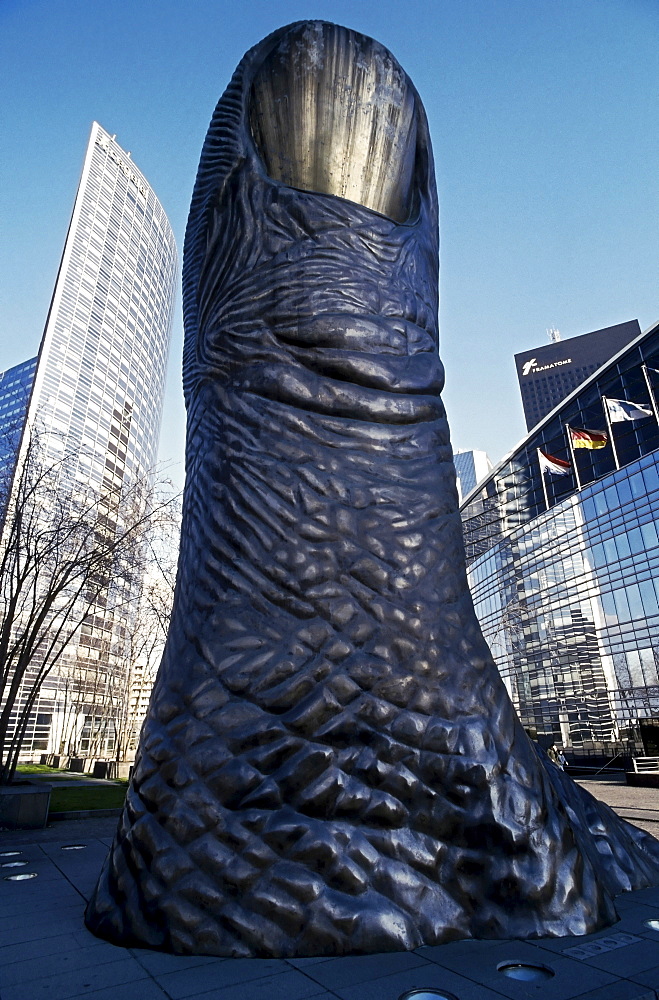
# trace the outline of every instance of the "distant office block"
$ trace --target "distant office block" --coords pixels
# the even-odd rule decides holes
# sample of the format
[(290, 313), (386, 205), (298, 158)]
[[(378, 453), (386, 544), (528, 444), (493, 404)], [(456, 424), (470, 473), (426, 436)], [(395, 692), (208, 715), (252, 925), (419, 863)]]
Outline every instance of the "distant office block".
[(461, 503), (468, 494), (475, 488), (477, 484), (489, 474), (493, 467), (491, 462), (485, 451), (477, 450), (465, 451), (457, 450), (454, 455), (459, 502)]
[[(13, 412), (7, 404), (7, 419), (37, 430), (44, 462), (61, 464), (61, 490), (73, 492), (76, 482), (102, 496), (119, 495), (123, 485), (143, 478), (156, 463), (173, 309), (178, 255), (171, 227), (158, 199), (131, 157), (98, 123), (93, 124), (39, 356), (11, 371), (22, 372), (23, 387), (34, 381), (30, 401), (21, 414), (18, 398)], [(95, 680), (95, 691), (81, 698), (79, 686), (52, 674), (43, 687), (24, 742), (24, 751), (59, 750), (67, 741), (84, 751), (94, 739), (99, 756), (114, 752), (114, 720), (103, 718), (100, 734), (96, 701), (107, 698), (107, 690)], [(96, 677), (112, 677), (111, 653), (120, 638), (116, 619), (99, 609), (91, 624), (83, 626), (75, 649), (70, 652), (81, 676), (85, 676), (85, 663), (95, 670), (100, 658), (108, 657), (105, 671), (96, 671)], [(3, 398), (0, 380), (0, 408)]]
[(515, 355), (515, 359), (527, 430), (532, 428), (558, 405), (589, 376), (641, 334), (638, 320), (633, 320), (579, 336), (561, 340)]

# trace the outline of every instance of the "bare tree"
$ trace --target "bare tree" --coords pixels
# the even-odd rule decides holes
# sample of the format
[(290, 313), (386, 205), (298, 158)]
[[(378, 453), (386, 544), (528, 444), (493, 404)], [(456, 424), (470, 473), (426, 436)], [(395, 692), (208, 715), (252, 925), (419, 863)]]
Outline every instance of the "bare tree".
[[(144, 576), (133, 600), (116, 616), (112, 643), (101, 649), (97, 663), (76, 657), (75, 669), (86, 677), (71, 684), (71, 719), (70, 734), (64, 751), (74, 755), (113, 757), (117, 762), (132, 759), (150, 693), (167, 637), (175, 584), (178, 540), (180, 532), (180, 506), (176, 497), (151, 526), (144, 543)], [(85, 717), (85, 727), (75, 729), (75, 715)]]
[(118, 721), (115, 735), (116, 761), (124, 761), (130, 758), (136, 749), (139, 733), (146, 711), (148, 699), (166, 642), (173, 601), (176, 573), (177, 542), (180, 531), (180, 508), (172, 505), (169, 520), (164, 519), (149, 540), (148, 563), (140, 595), (130, 622), (126, 624), (123, 649), (125, 666), (121, 674), (124, 684), (122, 711), (113, 717)]
[(18, 468), (0, 484), (0, 510), (4, 515), (0, 545), (0, 784), (10, 782), (44, 682), (56, 668), (78, 663), (77, 649), (82, 653), (77, 669), (89, 671), (85, 659), (95, 664), (91, 674), (85, 673), (86, 683), (97, 684), (103, 673), (110, 673), (107, 646), (115, 621), (125, 615), (139, 590), (144, 571), (148, 537), (173, 502), (172, 495), (161, 482), (153, 486), (152, 476), (96, 490), (71, 476), (66, 457), (55, 461), (46, 456), (38, 431), (25, 431)]

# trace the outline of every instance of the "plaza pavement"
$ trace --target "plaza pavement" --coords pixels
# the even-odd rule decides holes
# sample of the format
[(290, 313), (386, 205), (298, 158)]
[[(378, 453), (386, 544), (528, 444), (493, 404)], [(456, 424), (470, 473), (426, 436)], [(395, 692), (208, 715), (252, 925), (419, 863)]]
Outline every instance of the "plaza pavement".
[[(457, 1000), (527, 1000), (659, 1000), (659, 931), (652, 930), (644, 921), (659, 918), (659, 887), (621, 895), (616, 901), (621, 920), (607, 930), (582, 938), (544, 938), (533, 941), (461, 942), (404, 953), (351, 957), (290, 960), (224, 959), (173, 956), (148, 950), (119, 948), (94, 938), (83, 925), (83, 910), (113, 836), (117, 818), (89, 818), (55, 823), (43, 831), (0, 832), (0, 865), (25, 861), (15, 868), (0, 869), (0, 1000), (71, 1000), (82, 997), (92, 1000), (316, 1000), (396, 1000), (409, 989), (431, 988)], [(629, 788), (613, 777), (582, 783), (626, 817), (659, 836), (659, 789)], [(499, 970), (503, 963), (541, 966), (554, 975), (539, 982), (509, 979)], [(36, 872), (36, 878), (6, 882), (7, 875)]]

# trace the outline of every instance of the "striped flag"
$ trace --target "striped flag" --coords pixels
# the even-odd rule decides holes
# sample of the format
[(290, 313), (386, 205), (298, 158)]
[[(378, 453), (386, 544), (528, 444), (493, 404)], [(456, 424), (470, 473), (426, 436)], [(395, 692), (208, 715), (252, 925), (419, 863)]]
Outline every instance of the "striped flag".
[(571, 463), (562, 459), (550, 455), (537, 448), (540, 467), (542, 473), (548, 472), (558, 475), (568, 475), (572, 470)]
[(573, 449), (582, 448), (593, 450), (604, 448), (608, 441), (608, 435), (604, 432), (585, 429), (576, 429), (569, 426), (569, 432), (571, 436), (571, 441)]

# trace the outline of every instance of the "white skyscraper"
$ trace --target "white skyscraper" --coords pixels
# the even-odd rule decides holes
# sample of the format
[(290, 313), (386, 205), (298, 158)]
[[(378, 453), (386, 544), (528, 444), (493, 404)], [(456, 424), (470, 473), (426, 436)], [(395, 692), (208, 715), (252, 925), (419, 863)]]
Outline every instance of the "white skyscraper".
[(100, 488), (107, 481), (152, 468), (156, 460), (175, 291), (177, 252), (172, 231), (163, 209), (149, 185), (130, 157), (104, 129), (94, 122), (40, 352), (27, 424), (37, 419), (45, 429), (47, 452), (56, 457), (64, 452), (77, 456), (78, 475)]
[[(145, 475), (156, 463), (177, 271), (177, 251), (170, 224), (157, 197), (131, 158), (101, 126), (94, 122), (38, 358), (27, 416), (27, 427), (37, 427), (47, 461), (65, 460), (62, 464), (69, 487), (76, 481), (105, 495)], [(62, 741), (61, 678), (51, 675), (43, 688), (23, 748), (55, 750)], [(98, 627), (113, 628), (111, 620)]]

